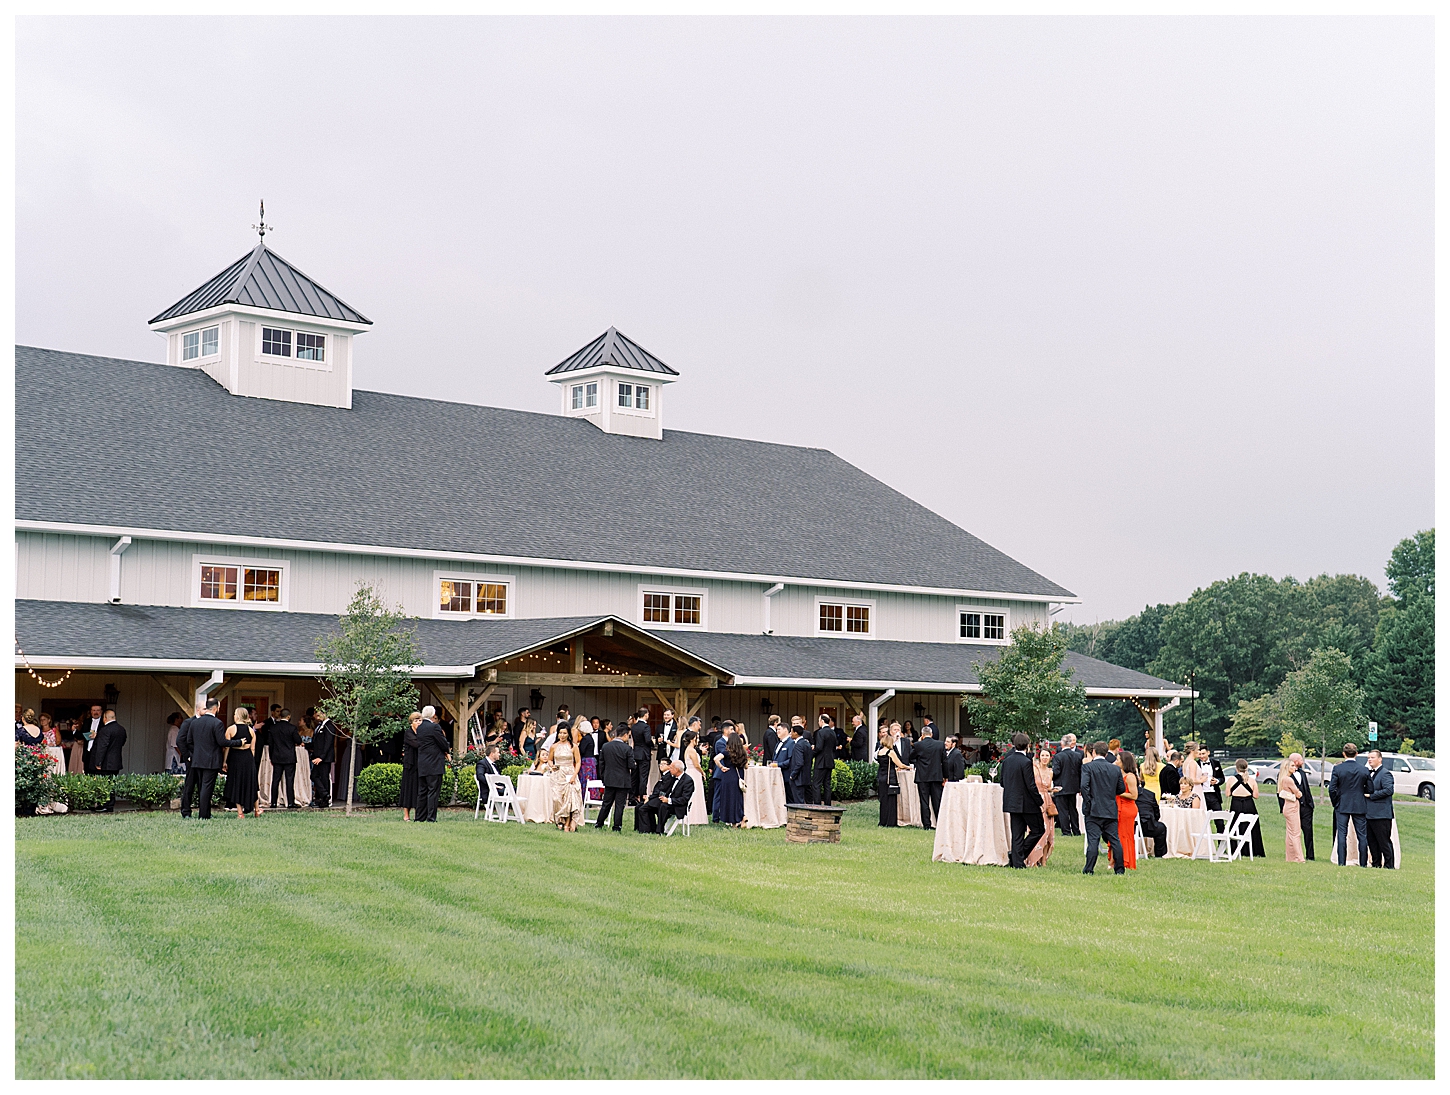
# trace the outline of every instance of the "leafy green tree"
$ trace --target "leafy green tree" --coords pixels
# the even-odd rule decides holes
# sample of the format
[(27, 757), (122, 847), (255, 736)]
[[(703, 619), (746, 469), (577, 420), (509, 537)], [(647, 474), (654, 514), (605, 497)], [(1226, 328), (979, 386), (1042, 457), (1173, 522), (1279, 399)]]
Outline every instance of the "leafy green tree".
[(1418, 739), (1433, 739), (1435, 726), (1434, 649), (1434, 596), (1414, 595), (1403, 608), (1395, 606), (1387, 610), (1380, 638), (1370, 663), (1367, 682), (1368, 706), (1376, 720)]
[[(319, 638), (315, 653), (323, 668), (323, 694), (318, 706), (321, 712), (352, 732), (349, 773), (356, 773), (358, 745), (371, 745), (402, 731), (419, 695), (412, 681), (412, 672), (421, 662), (414, 628), (405, 628), (402, 611), (389, 608), (371, 586), (361, 582), (336, 632)], [(354, 779), (348, 780), (346, 813), (352, 812)]]
[(1285, 701), (1282, 684), (1280, 689), (1251, 700), (1240, 700), (1225, 736), (1228, 745), (1234, 748), (1265, 752), (1291, 730), (1284, 713)]
[(1302, 739), (1296, 736), (1292, 730), (1285, 729), (1277, 744), (1280, 757), (1286, 758), (1296, 753), (1305, 756), (1309, 755), (1308, 746)]
[(1302, 727), (1305, 739), (1320, 744), (1321, 755), (1339, 752), (1348, 741), (1363, 744), (1367, 729), (1367, 720), (1363, 714), (1364, 692), (1354, 683), (1352, 666), (1348, 656), (1332, 647), (1314, 651), (1307, 666), (1290, 674), (1285, 683), (1284, 696), (1284, 713), (1286, 718)]
[(1384, 598), (1371, 580), (1355, 575), (1324, 575), (1310, 580), (1301, 587), (1296, 607), (1299, 620), (1298, 635), (1290, 639), (1288, 661), (1297, 668), (1307, 664), (1309, 654), (1316, 649), (1334, 647), (1350, 656), (1356, 681), (1362, 688), (1365, 684)]
[(1012, 630), (1012, 643), (996, 661), (975, 665), (982, 689), (980, 696), (967, 695), (963, 700), (973, 728), (986, 737), (1002, 743), (1020, 730), (1036, 741), (1081, 731), (1088, 719), (1085, 688), (1062, 663), (1069, 639), (1064, 629), (1053, 627), (1044, 630), (1024, 625)]
[(1386, 574), (1391, 591), (1402, 604), (1417, 595), (1433, 598), (1435, 594), (1434, 581), (1434, 528), (1416, 533), (1413, 537), (1402, 540), (1393, 550), (1386, 568)]

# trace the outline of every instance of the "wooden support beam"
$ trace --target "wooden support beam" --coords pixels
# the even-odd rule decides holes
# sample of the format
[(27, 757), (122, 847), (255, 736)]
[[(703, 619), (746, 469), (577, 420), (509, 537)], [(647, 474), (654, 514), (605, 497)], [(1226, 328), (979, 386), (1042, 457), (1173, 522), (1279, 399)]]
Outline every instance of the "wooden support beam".
[(583, 688), (678, 689), (715, 688), (719, 682), (713, 677), (689, 677), (610, 674), (574, 674), (539, 672), (501, 672), (497, 673), (496, 684), (503, 685), (543, 686)]
[(174, 686), (159, 674), (151, 674), (152, 678), (177, 705), (185, 717), (189, 718), (195, 715), (195, 687), (188, 678), (187, 685), (188, 696), (178, 691)]
[(1129, 702), (1131, 702), (1145, 722), (1152, 733), (1157, 731), (1155, 716), (1160, 702), (1157, 698), (1148, 698), (1141, 704), (1134, 698), (1130, 698)]
[(705, 689), (690, 707), (687, 714), (684, 716), (687, 721), (689, 717), (692, 717), (699, 713), (707, 699), (713, 695), (714, 689)]
[(662, 707), (668, 709), (672, 707), (671, 702), (664, 692), (657, 688), (651, 688), (652, 693), (659, 701)]
[(571, 673), (579, 675), (584, 673), (584, 662), (585, 652), (582, 637), (576, 637), (570, 641), (570, 655)]
[(843, 699), (846, 705), (853, 714), (859, 714), (865, 717), (866, 713), (864, 701), (864, 694), (860, 693), (842, 693)]
[(470, 721), (492, 695), (495, 691), (497, 686), (489, 683), (476, 698), (466, 706), (465, 722)]
[(688, 691), (682, 688), (676, 690), (674, 702), (671, 706), (676, 716), (676, 723), (683, 730), (687, 720), (686, 715), (688, 704)]
[(452, 698), (445, 696), (432, 680), (424, 680), (424, 685), (441, 707), (457, 722), (458, 708)]

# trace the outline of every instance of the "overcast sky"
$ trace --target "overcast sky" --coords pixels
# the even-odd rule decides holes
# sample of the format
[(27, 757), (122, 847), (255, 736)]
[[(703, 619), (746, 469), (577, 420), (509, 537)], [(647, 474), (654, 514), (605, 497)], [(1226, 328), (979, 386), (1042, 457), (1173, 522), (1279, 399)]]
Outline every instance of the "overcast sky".
[[(1114, 619), (1244, 570), (1281, 575), (1356, 572), (1377, 580), (1396, 541), (1433, 523), (1433, 24), (1424, 19), (402, 20), (88, 19), (20, 21), (17, 32), (17, 336), (25, 344), (160, 361), (163, 347), (145, 320), (252, 248), (258, 198), (265, 196), (273, 248), (376, 322), (355, 350), (358, 387), (548, 412), (559, 406), (542, 373), (612, 323), (681, 372), (667, 399), (667, 427), (826, 447), (1080, 595), (1075, 620)], [(750, 536), (751, 529), (701, 528), (696, 535)]]

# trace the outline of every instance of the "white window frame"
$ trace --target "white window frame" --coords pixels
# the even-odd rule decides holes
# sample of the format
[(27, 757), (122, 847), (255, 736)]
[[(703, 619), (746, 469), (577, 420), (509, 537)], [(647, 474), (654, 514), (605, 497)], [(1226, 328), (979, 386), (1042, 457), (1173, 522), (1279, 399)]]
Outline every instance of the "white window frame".
[[(646, 383), (619, 380), (614, 383), (614, 401), (611, 408), (613, 413), (645, 418), (655, 418), (657, 403), (657, 393), (654, 389), (659, 386)], [(629, 405), (620, 405), (619, 400), (620, 389), (627, 385), (632, 389)], [(647, 408), (638, 410), (638, 393), (641, 388), (646, 390)]]
[[(191, 558), (190, 577), (190, 602), (193, 607), (267, 612), (288, 610), (290, 590), (289, 573), (290, 565), (287, 560), (195, 554)], [(201, 598), (201, 574), (203, 566), (238, 567), (238, 598), (234, 601)], [(279, 598), (277, 602), (245, 601), (241, 595), (244, 576), (241, 572), (248, 568), (279, 570)]]
[[(825, 637), (853, 639), (874, 639), (878, 631), (877, 601), (872, 599), (823, 596), (814, 597), (812, 634)], [(866, 607), (869, 611), (869, 629), (866, 633), (845, 631), (845, 607)], [(820, 619), (820, 610), (823, 605), (841, 606), (843, 610), (843, 630), (837, 631), (822, 629)]]
[[(599, 409), (599, 384), (597, 380), (586, 380), (578, 383), (569, 385), (568, 403), (569, 413), (579, 415), (587, 415), (597, 413)], [(574, 397), (577, 392), (579, 399), (579, 406), (574, 406)], [(591, 394), (594, 401), (590, 402)]]
[[(221, 356), (220, 324), (215, 323), (182, 332), (180, 336), (180, 345), (181, 363), (185, 365), (208, 362)], [(217, 336), (217, 348), (210, 355), (200, 352), (205, 341), (204, 336), (207, 331), (215, 331)], [(186, 337), (193, 334), (197, 335), (198, 341), (198, 353), (196, 357), (186, 358)]]
[[(514, 618), (516, 611), (516, 578), (512, 575), (477, 573), (447, 570), (435, 570), (433, 575), (430, 591), (431, 614), (433, 619), (458, 620), (462, 619), (490, 621)], [(471, 601), (472, 607), (468, 613), (444, 611), (439, 605), (440, 582), (444, 580), (473, 582), (475, 587)], [(506, 586), (506, 611), (501, 614), (477, 612), (476, 586), (479, 582)]]
[[(329, 372), (333, 370), (333, 359), (336, 352), (336, 343), (331, 333), (323, 330), (259, 320), (254, 325), (254, 358), (261, 363), (289, 365), (294, 367)], [(287, 357), (263, 353), (263, 327), (275, 330), (290, 331), (292, 355)], [(300, 333), (323, 337), (323, 361), (297, 358), (297, 335)]]
[[(637, 585), (635, 616), (640, 626), (653, 630), (703, 631), (708, 630), (709, 590), (705, 587), (682, 587), (659, 583), (641, 583)], [(646, 622), (644, 618), (644, 597), (646, 593), (659, 594), (667, 594), (671, 596), (669, 622)], [(673, 623), (675, 612), (675, 597), (680, 595), (700, 597), (700, 624)]]
[[(1004, 607), (976, 605), (972, 604), (957, 604), (953, 627), (953, 637), (957, 643), (972, 645), (1010, 645), (1012, 624), (1010, 610)], [(1003, 639), (973, 638), (961, 637), (961, 616), (965, 613), (974, 613), (981, 616), (990, 615), (1000, 615), (1003, 619)]]

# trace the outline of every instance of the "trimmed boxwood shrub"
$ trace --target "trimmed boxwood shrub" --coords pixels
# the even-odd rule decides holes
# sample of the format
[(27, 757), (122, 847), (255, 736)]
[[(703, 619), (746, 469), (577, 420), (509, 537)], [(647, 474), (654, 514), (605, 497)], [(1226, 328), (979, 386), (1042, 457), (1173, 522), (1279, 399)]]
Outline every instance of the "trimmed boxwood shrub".
[[(454, 792), (458, 804), (473, 807), (478, 795), (478, 785), (474, 768), (466, 767), (457, 770)], [(450, 776), (445, 773), (445, 791)], [(440, 795), (440, 801), (444, 796)]]
[(517, 780), (521, 775), (529, 770), (529, 766), (521, 764), (514, 764), (501, 769), (501, 774), (506, 776), (517, 785)]
[(55, 800), (61, 801), (72, 811), (99, 809), (107, 804), (111, 795), (112, 783), (108, 777), (81, 773), (68, 774), (51, 778), (52, 790)]
[(878, 764), (868, 761), (846, 761), (854, 779), (853, 791), (851, 797), (858, 799), (874, 797), (878, 775)]
[(379, 763), (364, 767), (358, 775), (355, 792), (358, 800), (366, 804), (379, 807), (396, 805), (400, 795), (403, 769), (401, 764)]
[(226, 775), (219, 774), (216, 778), (212, 799), (212, 807), (223, 807), (225, 803), (225, 793)]
[(178, 796), (181, 782), (178, 777), (168, 774), (126, 774), (115, 777), (112, 781), (116, 797), (130, 801), (139, 808), (149, 810), (165, 805)]
[(838, 759), (834, 761), (832, 775), (832, 798), (848, 799), (858, 797), (854, 794), (855, 786), (855, 780), (854, 775), (845, 761)]

